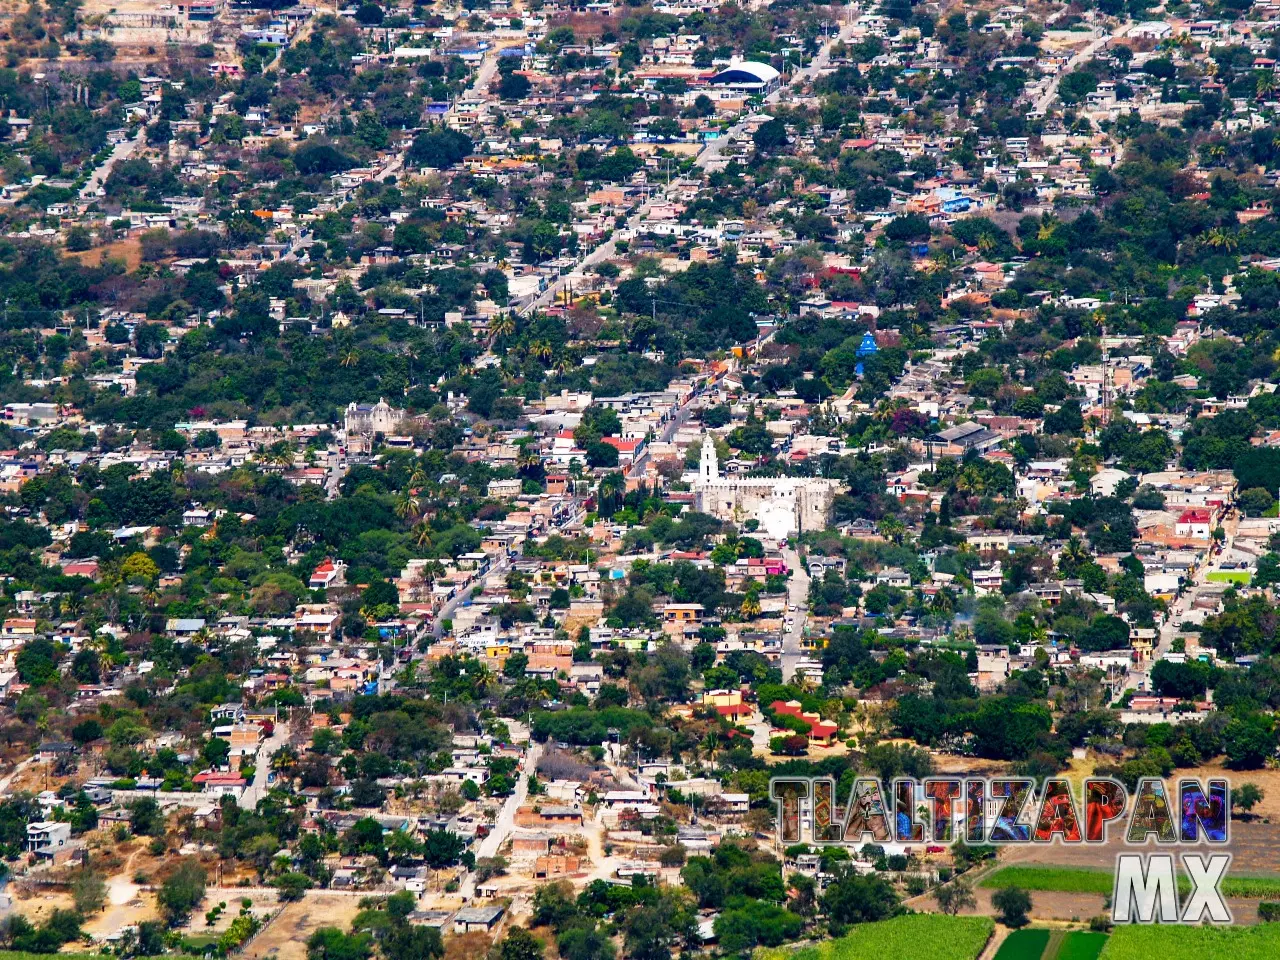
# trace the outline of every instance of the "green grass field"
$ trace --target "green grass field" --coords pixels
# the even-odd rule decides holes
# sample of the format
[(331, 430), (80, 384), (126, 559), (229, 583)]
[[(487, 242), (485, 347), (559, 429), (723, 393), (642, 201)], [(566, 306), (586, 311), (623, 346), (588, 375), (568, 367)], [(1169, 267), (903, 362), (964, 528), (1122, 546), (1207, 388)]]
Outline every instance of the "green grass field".
[(914, 914), (857, 926), (845, 937), (796, 951), (785, 948), (763, 949), (756, 952), (756, 960), (887, 960), (891, 957), (909, 957), (913, 960), (976, 960), (994, 930), (994, 922), (991, 918), (971, 916), (954, 917), (938, 914)]
[(980, 886), (990, 889), (1000, 889), (1015, 887), (1031, 891), (1110, 894), (1114, 885), (1113, 873), (1093, 868), (1031, 866), (1008, 866), (999, 869), (981, 880)]
[(1001, 944), (994, 960), (1040, 960), (1049, 941), (1050, 933), (1049, 929), (1025, 929), (1012, 932)]
[(1251, 578), (1251, 574), (1246, 571), (1217, 571), (1208, 574), (1206, 579), (1210, 582), (1229, 582), (1243, 585), (1248, 583)]
[[(1114, 884), (1114, 875), (1111, 871), (1089, 868), (1026, 866), (1008, 866), (998, 870), (981, 881), (980, 886), (990, 889), (1016, 887), (1026, 890), (1077, 893), (1111, 894)], [(1258, 899), (1280, 895), (1280, 878), (1235, 877), (1227, 876), (1223, 882), (1222, 888), (1225, 896)], [(1189, 892), (1190, 885), (1186, 878), (1179, 876), (1179, 889), (1184, 893)]]
[(1272, 960), (1280, 951), (1280, 924), (1262, 924), (1254, 927), (1212, 927), (1208, 926), (1130, 925), (1116, 928), (1101, 951), (1100, 960), (1217, 960)]
[(1107, 941), (1107, 934), (1099, 932), (1083, 931), (1074, 931), (1066, 934), (1056, 956), (1056, 960), (1097, 960)]

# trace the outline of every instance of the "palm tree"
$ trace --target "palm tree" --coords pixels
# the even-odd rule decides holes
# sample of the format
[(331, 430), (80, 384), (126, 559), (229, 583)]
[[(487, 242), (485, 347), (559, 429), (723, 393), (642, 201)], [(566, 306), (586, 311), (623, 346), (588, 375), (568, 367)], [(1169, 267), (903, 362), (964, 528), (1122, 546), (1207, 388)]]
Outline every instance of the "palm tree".
[(1066, 572), (1073, 572), (1089, 561), (1090, 557), (1088, 550), (1079, 536), (1073, 535), (1065, 542), (1060, 558), (1060, 567)]
[(700, 745), (710, 764), (714, 767), (714, 757), (720, 745), (720, 734), (718, 730), (712, 729), (705, 736)]
[(896, 543), (900, 543), (905, 533), (906, 527), (901, 521), (894, 517), (886, 517), (879, 523), (879, 531), (882, 536)]
[(494, 339), (512, 336), (515, 330), (515, 321), (512, 315), (508, 314), (502, 314), (493, 323), (491, 327)]
[(549, 259), (555, 251), (556, 247), (550, 237), (535, 237), (531, 243), (532, 250), (539, 262)]
[(433, 531), (429, 523), (422, 521), (417, 524), (413, 530), (413, 534), (416, 545), (420, 548), (424, 548), (430, 546), (432, 539), (432, 535)]
[(287, 743), (272, 755), (272, 769), (285, 779), (291, 779), (298, 764), (298, 758), (297, 751)]
[(760, 615), (762, 610), (758, 594), (754, 591), (750, 591), (745, 596), (740, 606), (740, 613), (746, 619), (752, 619)]
[(402, 494), (397, 500), (395, 507), (395, 514), (403, 520), (417, 516), (419, 505), (419, 499), (408, 494)]
[(358, 350), (353, 347), (348, 347), (340, 352), (339, 359), (340, 365), (345, 368), (350, 368), (358, 365), (360, 358)]
[(1207, 246), (1226, 252), (1230, 252), (1238, 247), (1238, 241), (1235, 235), (1219, 227), (1214, 227), (1205, 234), (1204, 241)]
[(625, 481), (621, 473), (608, 473), (600, 481), (598, 491), (600, 499), (620, 493), (625, 487)]
[(1260, 100), (1265, 99), (1276, 91), (1277, 85), (1276, 77), (1274, 71), (1261, 71), (1257, 73), (1256, 82), (1256, 98)]
[(541, 461), (539, 453), (530, 445), (526, 445), (521, 448), (517, 461), (517, 466), (518, 470), (530, 470), (535, 468), (540, 465)]
[(539, 339), (531, 342), (528, 348), (529, 354), (539, 360), (544, 361), (548, 360), (553, 354), (553, 349), (548, 341)]

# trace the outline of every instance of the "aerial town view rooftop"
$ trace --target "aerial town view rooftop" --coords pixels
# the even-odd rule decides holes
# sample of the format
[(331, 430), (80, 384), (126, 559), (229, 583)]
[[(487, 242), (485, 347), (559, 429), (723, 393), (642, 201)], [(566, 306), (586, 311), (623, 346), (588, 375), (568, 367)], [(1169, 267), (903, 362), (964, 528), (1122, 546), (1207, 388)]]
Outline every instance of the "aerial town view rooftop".
[(362, 0), (2, 0), (0, 26), (0, 960), (223, 960), (1259, 960), (1280, 947), (1280, 0)]

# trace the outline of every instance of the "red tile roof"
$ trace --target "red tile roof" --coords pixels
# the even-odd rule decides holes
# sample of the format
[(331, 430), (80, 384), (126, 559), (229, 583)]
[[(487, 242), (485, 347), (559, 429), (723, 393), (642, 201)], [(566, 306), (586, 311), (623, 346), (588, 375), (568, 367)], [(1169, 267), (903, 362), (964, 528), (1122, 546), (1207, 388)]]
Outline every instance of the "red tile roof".
[(821, 720), (817, 714), (804, 712), (802, 707), (798, 704), (776, 700), (770, 706), (774, 713), (792, 716), (809, 725), (811, 738), (825, 739), (835, 735), (838, 729), (836, 724)]

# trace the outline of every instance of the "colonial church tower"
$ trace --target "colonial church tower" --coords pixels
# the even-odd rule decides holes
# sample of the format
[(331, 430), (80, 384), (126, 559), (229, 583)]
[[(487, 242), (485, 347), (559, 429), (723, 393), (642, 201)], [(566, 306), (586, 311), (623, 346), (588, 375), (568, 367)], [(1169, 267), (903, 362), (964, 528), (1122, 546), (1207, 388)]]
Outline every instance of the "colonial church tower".
[(700, 472), (699, 476), (702, 482), (711, 482), (719, 479), (718, 462), (714, 441), (710, 434), (705, 434), (701, 449)]

